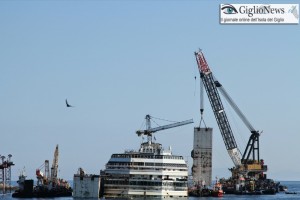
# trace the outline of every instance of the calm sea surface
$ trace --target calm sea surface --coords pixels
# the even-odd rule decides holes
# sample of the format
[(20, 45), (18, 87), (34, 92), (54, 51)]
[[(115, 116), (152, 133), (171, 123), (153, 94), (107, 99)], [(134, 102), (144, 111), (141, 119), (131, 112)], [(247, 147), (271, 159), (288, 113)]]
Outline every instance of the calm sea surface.
[[(289, 192), (295, 192), (298, 194), (285, 194), (284, 192), (278, 193), (275, 195), (248, 195), (244, 196), (236, 195), (223, 195), (225, 196), (221, 198), (213, 197), (204, 197), (198, 198), (194, 197), (184, 198), (179, 198), (177, 199), (188, 200), (194, 200), (199, 199), (203, 200), (212, 199), (222, 199), (226, 200), (235, 199), (251, 199), (260, 200), (279, 199), (298, 199), (300, 200), (300, 181), (282, 181), (281, 184), (287, 186)], [(62, 197), (60, 198), (46, 198), (48, 199), (42, 198), (34, 198), (29, 200), (43, 200), (41, 199), (48, 200), (73, 200), (73, 198), (71, 197)], [(5, 195), (0, 195), (0, 200), (5, 199), (13, 200), (17, 200), (17, 198), (12, 198), (10, 193)], [(170, 198), (170, 199), (176, 199), (174, 198)], [(149, 199), (151, 198), (146, 198)]]

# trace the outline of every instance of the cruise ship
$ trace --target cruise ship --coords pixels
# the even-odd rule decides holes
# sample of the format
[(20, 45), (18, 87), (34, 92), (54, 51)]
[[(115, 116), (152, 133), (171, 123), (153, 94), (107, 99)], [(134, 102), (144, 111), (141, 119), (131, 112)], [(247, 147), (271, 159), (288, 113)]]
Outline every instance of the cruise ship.
[(113, 154), (106, 165), (105, 169), (102, 173), (104, 189), (104, 194), (102, 195), (106, 198), (124, 198), (153, 197), (158, 197), (162, 198), (169, 197), (188, 197), (188, 187), (187, 183), (188, 179), (188, 167), (186, 162), (182, 156), (172, 154), (171, 148), (164, 149), (160, 143), (156, 143), (152, 138), (152, 133), (157, 131), (175, 127), (191, 123), (194, 121), (189, 120), (155, 128), (150, 129), (150, 116), (147, 114), (146, 119), (148, 126), (147, 130), (137, 131), (137, 135), (147, 135), (148, 141), (141, 143), (139, 150), (132, 150), (117, 154)]

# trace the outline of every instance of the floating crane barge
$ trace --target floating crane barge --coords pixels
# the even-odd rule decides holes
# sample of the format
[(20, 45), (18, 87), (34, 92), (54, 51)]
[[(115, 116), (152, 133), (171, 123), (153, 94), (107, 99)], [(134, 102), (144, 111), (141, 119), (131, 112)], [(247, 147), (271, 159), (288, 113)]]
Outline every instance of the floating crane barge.
[[(220, 182), (223, 186), (223, 190), (225, 194), (275, 194), (278, 190), (279, 183), (275, 183), (272, 179), (267, 179), (265, 172), (268, 170), (267, 165), (265, 165), (264, 160), (260, 158), (259, 149), (260, 149), (259, 140), (260, 133), (253, 127), (245, 116), (231, 98), (222, 85), (214, 76), (201, 50), (195, 53), (196, 60), (200, 75), (202, 87), (204, 86), (219, 128), (228, 153), (235, 166), (230, 169), (232, 176), (228, 179), (221, 179)], [(251, 133), (245, 151), (241, 153), (237, 145), (235, 138), (225, 111), (219, 94), (219, 91), (225, 98), (244, 123)], [(201, 109), (201, 114), (203, 113), (203, 109)]]
[(51, 169), (51, 175), (49, 175), (49, 162), (47, 159), (44, 164), (45, 171), (43, 174), (40, 168), (36, 170), (37, 181), (37, 185), (33, 187), (33, 180), (27, 180), (24, 172), (20, 174), (18, 182), (19, 186), (19, 189), (15, 191), (12, 195), (12, 197), (19, 198), (35, 198), (58, 197), (65, 197), (72, 196), (72, 189), (67, 181), (66, 181), (57, 177), (58, 171), (58, 157), (59, 155), (58, 144), (55, 149), (53, 162)]

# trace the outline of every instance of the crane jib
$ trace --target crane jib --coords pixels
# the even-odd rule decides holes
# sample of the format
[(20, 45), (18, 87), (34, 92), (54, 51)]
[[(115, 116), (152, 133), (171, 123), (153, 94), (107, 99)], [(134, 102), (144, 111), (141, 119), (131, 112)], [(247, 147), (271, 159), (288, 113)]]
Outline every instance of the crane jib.
[(196, 59), (200, 72), (206, 73), (210, 72), (210, 70), (205, 58), (204, 57), (203, 53), (201, 52), (195, 52)]
[[(163, 130), (172, 128), (185, 125), (193, 123), (193, 119), (188, 119), (190, 120), (180, 121), (182, 122), (177, 122), (170, 124), (157, 127), (153, 128), (148, 127), (148, 129), (144, 130), (140, 130), (136, 131), (136, 133), (138, 136), (143, 135), (151, 136), (152, 134), (152, 133)], [(148, 116), (147, 120), (150, 120), (151, 117), (148, 115), (146, 116)]]
[(195, 53), (195, 54), (198, 66), (200, 73), (201, 79), (203, 83), (208, 96), (208, 98), (212, 107), (218, 125), (224, 142), (227, 150), (232, 160), (235, 165), (236, 166), (240, 165), (241, 161), (241, 156), (239, 153), (236, 142), (225, 111), (216, 86), (220, 86), (217, 81), (215, 81), (212, 73), (209, 68), (207, 63), (202, 52)]

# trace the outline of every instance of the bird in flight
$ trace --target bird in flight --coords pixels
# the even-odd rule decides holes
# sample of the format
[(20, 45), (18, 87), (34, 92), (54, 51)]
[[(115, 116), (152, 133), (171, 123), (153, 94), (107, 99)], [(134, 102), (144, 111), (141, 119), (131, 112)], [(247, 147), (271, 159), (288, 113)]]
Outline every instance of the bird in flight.
[(71, 105), (70, 105), (67, 100), (66, 98), (65, 103), (66, 101), (66, 106), (69, 107), (75, 107)]

